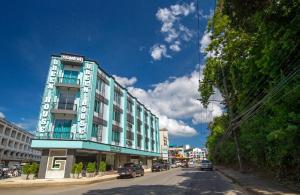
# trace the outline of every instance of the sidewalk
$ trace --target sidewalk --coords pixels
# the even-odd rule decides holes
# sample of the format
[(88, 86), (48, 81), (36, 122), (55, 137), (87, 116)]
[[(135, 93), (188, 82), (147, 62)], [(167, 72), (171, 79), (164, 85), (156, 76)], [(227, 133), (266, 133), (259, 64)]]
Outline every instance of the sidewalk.
[[(55, 186), (76, 185), (81, 185), (90, 184), (94, 183), (107, 181), (117, 179), (119, 175), (117, 174), (108, 174), (108, 175), (92, 177), (90, 178), (86, 178), (86, 177), (78, 179), (71, 178), (57, 179), (44, 179), (24, 180), (19, 177), (17, 178), (11, 178), (3, 180), (0, 180), (0, 189), (7, 188), (13, 188), (34, 187), (46, 187)], [(152, 171), (151, 170), (151, 169), (145, 169), (145, 174)]]
[(248, 173), (240, 173), (239, 171), (233, 170), (233, 169), (221, 166), (215, 166), (215, 169), (224, 175), (229, 178), (235, 183), (236, 183), (244, 188), (249, 192), (253, 194), (274, 195), (282, 195), (280, 194), (289, 195), (300, 194), (300, 191), (292, 190), (284, 186), (280, 183), (277, 181), (265, 178), (262, 177), (256, 174)]

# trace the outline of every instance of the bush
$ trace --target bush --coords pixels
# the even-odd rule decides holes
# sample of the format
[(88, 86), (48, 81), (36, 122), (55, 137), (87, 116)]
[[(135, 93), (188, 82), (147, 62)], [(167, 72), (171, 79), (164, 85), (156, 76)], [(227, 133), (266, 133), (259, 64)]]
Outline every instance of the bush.
[(22, 171), (22, 173), (26, 175), (26, 181), (31, 173), (31, 165), (28, 163), (27, 163), (23, 166)]
[(94, 162), (89, 162), (87, 166), (87, 172), (90, 173), (94, 173), (96, 170), (96, 163)]
[(99, 171), (101, 172), (105, 172), (106, 170), (106, 162), (105, 161), (101, 161), (99, 165)]
[(31, 165), (28, 163), (25, 164), (22, 169), (22, 173), (26, 175), (26, 180), (29, 179), (29, 175), (31, 174), (35, 174), (33, 175), (36, 176), (38, 172), (39, 168), (39, 165), (38, 164), (34, 162), (34, 163), (31, 164)]
[(34, 163), (31, 164), (31, 174), (34, 174), (36, 177), (37, 174), (39, 169), (39, 165), (38, 164), (34, 162)]
[(83, 163), (81, 161), (78, 165), (77, 163), (77, 166), (75, 170), (75, 173), (78, 174), (78, 177), (79, 175), (82, 171), (83, 167)]
[(75, 174), (78, 164), (74, 163), (72, 167), (71, 173), (74, 174)]

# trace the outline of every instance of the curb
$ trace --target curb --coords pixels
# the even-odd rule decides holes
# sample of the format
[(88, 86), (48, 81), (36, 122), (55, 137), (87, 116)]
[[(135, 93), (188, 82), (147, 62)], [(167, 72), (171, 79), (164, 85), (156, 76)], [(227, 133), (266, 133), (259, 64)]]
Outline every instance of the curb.
[(252, 194), (259, 195), (264, 195), (264, 193), (260, 193), (255, 190), (251, 189), (253, 188), (248, 187), (245, 185), (244, 185), (236, 179), (233, 177), (227, 174), (223, 171), (217, 168), (215, 168), (215, 170), (222, 174), (224, 176), (231, 180), (232, 182), (238, 185), (248, 192)]
[[(66, 181), (62, 182), (54, 181), (45, 182), (45, 181), (38, 183), (33, 183), (27, 182), (29, 183), (24, 182), (18, 183), (8, 183), (10, 182), (4, 183), (0, 183), (0, 189), (18, 188), (31, 187), (52, 187), (71, 185), (85, 185), (90, 184), (97, 183), (114, 180), (119, 178), (119, 175), (117, 175), (107, 178), (102, 178), (100, 177), (95, 179), (87, 180), (74, 179), (74, 181)], [(146, 170), (145, 173), (146, 174), (150, 173), (151, 171)]]

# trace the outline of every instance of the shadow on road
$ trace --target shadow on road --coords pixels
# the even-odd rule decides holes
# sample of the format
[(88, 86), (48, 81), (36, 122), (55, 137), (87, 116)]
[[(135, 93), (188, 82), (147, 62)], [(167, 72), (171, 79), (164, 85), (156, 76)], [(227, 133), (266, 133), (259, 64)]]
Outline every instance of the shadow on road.
[(86, 195), (99, 195), (97, 194), (106, 195), (116, 194), (121, 195), (139, 195), (143, 194), (150, 195), (180, 195), (184, 194), (188, 195), (205, 194), (242, 194), (241, 192), (233, 190), (233, 186), (229, 183), (221, 179), (219, 175), (215, 172), (209, 171), (200, 171), (196, 169), (192, 168), (185, 168), (183, 173), (179, 175), (185, 179), (177, 185), (151, 185), (151, 183), (148, 185), (134, 185), (123, 187), (119, 187), (107, 189), (103, 189), (91, 190), (83, 194)]

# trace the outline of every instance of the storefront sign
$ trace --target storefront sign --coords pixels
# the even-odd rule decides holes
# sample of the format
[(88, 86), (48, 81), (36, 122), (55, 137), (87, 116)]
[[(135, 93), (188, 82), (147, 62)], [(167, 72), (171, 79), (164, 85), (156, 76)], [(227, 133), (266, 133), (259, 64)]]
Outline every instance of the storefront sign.
[(82, 134), (86, 133), (87, 119), (88, 114), (87, 114), (89, 102), (89, 96), (91, 81), (91, 76), (92, 70), (91, 72), (92, 67), (91, 64), (86, 64), (86, 65), (83, 78), (83, 82), (82, 99), (81, 107), (80, 111), (81, 111), (80, 117), (79, 128), (79, 133)]
[(83, 59), (84, 61), (83, 57), (77, 56), (63, 55), (61, 55), (61, 60), (63, 61), (67, 61), (79, 63), (83, 63)]
[(117, 146), (110, 146), (110, 151), (115, 152), (121, 152), (121, 148)]
[(57, 70), (58, 60), (56, 59), (54, 59), (52, 65), (49, 75), (48, 82), (48, 87), (47, 93), (44, 98), (44, 102), (43, 102), (41, 114), (40, 123), (38, 131), (41, 132), (45, 132), (48, 120), (49, 113), (50, 111), (50, 107), (52, 95), (52, 90), (53, 90), (56, 79), (57, 74)]

